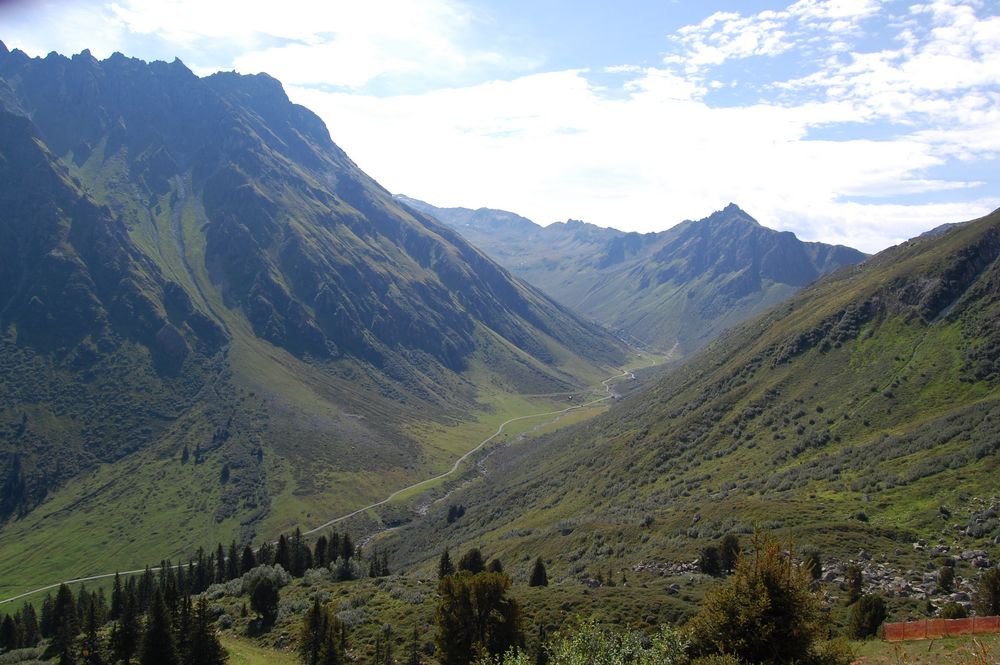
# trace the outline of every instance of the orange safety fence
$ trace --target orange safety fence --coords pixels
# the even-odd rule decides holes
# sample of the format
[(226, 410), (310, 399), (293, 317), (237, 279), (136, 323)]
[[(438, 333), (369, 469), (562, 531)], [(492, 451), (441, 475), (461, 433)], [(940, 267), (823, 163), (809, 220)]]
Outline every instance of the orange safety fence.
[(894, 641), (928, 639), (959, 635), (1000, 632), (1000, 616), (989, 616), (985, 617), (974, 617), (962, 619), (930, 619), (917, 621), (896, 623), (888, 623), (883, 626), (885, 641)]

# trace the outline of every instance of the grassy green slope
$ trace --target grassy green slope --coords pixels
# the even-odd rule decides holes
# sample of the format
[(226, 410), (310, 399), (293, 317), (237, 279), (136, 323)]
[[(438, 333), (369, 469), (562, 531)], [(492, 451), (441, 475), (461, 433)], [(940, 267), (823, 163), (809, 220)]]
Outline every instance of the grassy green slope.
[(530, 561), (538, 552), (551, 560), (550, 577), (567, 580), (592, 578), (609, 567), (644, 570), (642, 563), (690, 561), (702, 545), (730, 531), (747, 532), (757, 525), (793, 533), (800, 544), (820, 545), (829, 556), (845, 560), (864, 548), (892, 556), (900, 566), (927, 564), (927, 557), (909, 546), (919, 537), (954, 548), (983, 548), (996, 554), (997, 522), (980, 516), (995, 498), (1000, 426), (997, 356), (1000, 308), (1000, 214), (995, 214), (939, 237), (914, 240), (822, 280), (779, 307), (733, 330), (647, 391), (625, 401), (601, 417), (536, 445), (510, 448), (487, 477), (449, 498), (468, 507), (464, 517), (449, 526), (442, 509), (387, 540), (400, 560), (429, 568), (440, 545), (479, 544), (505, 560)]

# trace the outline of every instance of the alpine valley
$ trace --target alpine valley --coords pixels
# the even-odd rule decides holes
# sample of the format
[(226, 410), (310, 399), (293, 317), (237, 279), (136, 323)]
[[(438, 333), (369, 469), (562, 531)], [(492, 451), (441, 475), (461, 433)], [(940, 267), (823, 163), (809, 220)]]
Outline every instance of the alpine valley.
[(598, 383), (627, 359), (624, 345), (506, 272), (450, 229), (397, 203), (337, 147), (316, 115), (289, 102), (279, 82), (265, 75), (197, 77), (179, 61), (147, 63), (118, 54), (99, 62), (88, 53), (39, 59), (0, 47), (0, 210), (0, 432), (2, 491), (0, 569), (4, 595), (50, 579), (132, 567), (214, 542), (276, 536), (281, 529), (314, 525), (382, 498), (394, 490), (443, 471), (503, 420), (530, 407), (519, 395), (576, 391)]
[(942, 227), (871, 256), (765, 228), (736, 205), (658, 233), (628, 233), (574, 221), (542, 227), (506, 211), (438, 208), (385, 190), (351, 161), (316, 114), (289, 101), (281, 84), (266, 74), (197, 76), (182, 63), (79, 55), (34, 58), (0, 44), (0, 603), (0, 611), (37, 603), (50, 634), (24, 648), (28, 610), (0, 619), (2, 662), (74, 661), (76, 651), (129, 664), (128, 630), (142, 628), (142, 665), (176, 648), (193, 662), (505, 665), (630, 662), (640, 664), (851, 663), (858, 648), (829, 638), (872, 635), (881, 623), (991, 607), (988, 582), (995, 577), (1000, 608), (1000, 466), (1000, 212)]

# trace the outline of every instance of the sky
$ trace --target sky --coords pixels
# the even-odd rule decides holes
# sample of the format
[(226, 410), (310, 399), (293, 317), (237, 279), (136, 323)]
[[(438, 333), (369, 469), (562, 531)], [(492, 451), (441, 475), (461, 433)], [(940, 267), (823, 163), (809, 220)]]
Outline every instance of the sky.
[(795, 232), (801, 239), (846, 244), (872, 253), (944, 223), (976, 219), (1000, 206), (1000, 0), (931, 0), (921, 3), (886, 0), (709, 1), (665, 0), (352, 0), (114, 0), (0, 0), (0, 40), (33, 56), (89, 50), (101, 59), (116, 51), (147, 60), (179, 58), (200, 76), (223, 70), (268, 73), (282, 81), (290, 98), (321, 115), (338, 145), (387, 189), (441, 206), (490, 207), (513, 211), (543, 224), (572, 219), (639, 232), (661, 231), (687, 219), (700, 219), (733, 201), (766, 226)]

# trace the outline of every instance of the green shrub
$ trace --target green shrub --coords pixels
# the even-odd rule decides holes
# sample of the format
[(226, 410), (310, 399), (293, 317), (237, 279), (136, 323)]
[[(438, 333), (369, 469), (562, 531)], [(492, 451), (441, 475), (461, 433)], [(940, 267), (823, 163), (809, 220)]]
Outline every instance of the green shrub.
[(865, 639), (875, 635), (886, 617), (887, 611), (884, 599), (877, 595), (869, 594), (861, 597), (851, 610), (848, 628), (850, 636), (856, 639)]
[(732, 576), (708, 591), (701, 609), (690, 623), (694, 655), (731, 654), (751, 663), (762, 662), (776, 663), (809, 662), (814, 656), (814, 645), (823, 631), (818, 598), (810, 591), (811, 575), (804, 567), (795, 565), (790, 557), (783, 553), (780, 544), (771, 537), (759, 533), (754, 536), (752, 553), (741, 557)]
[(968, 617), (968, 610), (962, 605), (955, 602), (948, 602), (940, 608), (938, 614), (941, 619), (963, 619)]

